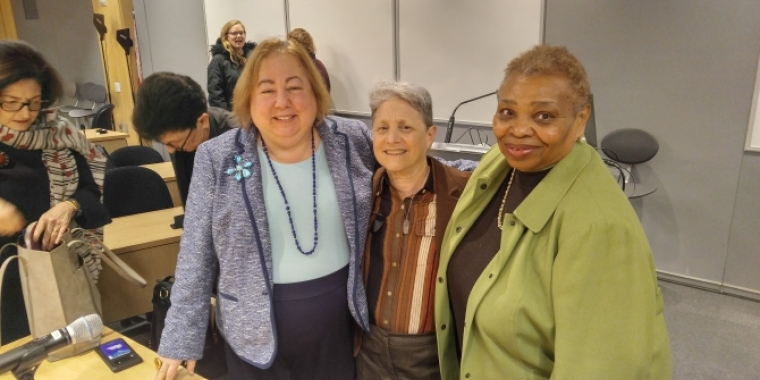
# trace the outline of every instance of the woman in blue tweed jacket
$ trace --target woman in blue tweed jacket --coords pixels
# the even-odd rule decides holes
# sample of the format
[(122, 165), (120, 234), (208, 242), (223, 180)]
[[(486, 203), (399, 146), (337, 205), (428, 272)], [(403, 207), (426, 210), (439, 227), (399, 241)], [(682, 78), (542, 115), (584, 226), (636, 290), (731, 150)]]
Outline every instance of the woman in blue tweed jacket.
[(217, 319), (226, 343), (230, 379), (353, 379), (352, 330), (355, 323), (366, 330), (368, 326), (366, 298), (359, 271), (370, 208), (371, 181), (374, 163), (370, 133), (363, 122), (327, 116), (330, 97), (305, 49), (292, 42), (273, 39), (262, 42), (250, 56), (234, 94), (236, 114), (246, 128), (230, 131), (201, 145), (197, 151), (173, 293), (159, 352), (163, 362), (156, 379), (173, 379), (181, 360), (188, 360), (188, 372), (193, 372), (196, 359), (201, 359), (216, 261), (219, 266)]

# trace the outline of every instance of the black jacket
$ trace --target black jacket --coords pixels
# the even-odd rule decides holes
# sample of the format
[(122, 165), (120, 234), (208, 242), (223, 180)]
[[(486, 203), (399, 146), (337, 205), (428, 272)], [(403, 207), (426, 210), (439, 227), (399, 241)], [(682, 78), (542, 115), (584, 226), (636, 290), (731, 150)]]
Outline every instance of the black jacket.
[[(178, 151), (171, 156), (178, 188), (182, 201), (183, 206), (187, 199), (194, 166), (195, 151), (190, 152)], [(207, 111), (209, 118), (209, 126), (210, 128), (209, 139), (214, 138), (233, 128), (238, 128), (238, 123), (233, 114), (223, 109), (213, 107), (209, 107)]]
[[(228, 110), (232, 110), (232, 97), (234, 89), (242, 67), (232, 62), (230, 55), (224, 48), (219, 38), (216, 43), (211, 48), (212, 58), (208, 67), (208, 78), (207, 89), (209, 96), (208, 101), (211, 106)], [(246, 42), (243, 48), (244, 54), (247, 57), (256, 45), (254, 42)]]

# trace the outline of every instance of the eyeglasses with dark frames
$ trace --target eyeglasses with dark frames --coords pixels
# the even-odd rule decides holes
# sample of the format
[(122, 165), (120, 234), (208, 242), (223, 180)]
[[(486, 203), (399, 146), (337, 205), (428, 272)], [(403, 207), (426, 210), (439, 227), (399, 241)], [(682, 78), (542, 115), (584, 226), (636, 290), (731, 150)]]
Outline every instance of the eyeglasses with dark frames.
[(236, 36), (234, 37), (241, 36), (245, 36), (246, 34), (246, 32), (244, 31), (240, 32), (236, 32), (226, 33), (229, 35)]
[(163, 144), (165, 145), (172, 148), (176, 151), (184, 152), (184, 147), (189, 139), (189, 138), (193, 133), (196, 128), (192, 128), (190, 129), (189, 129), (185, 139), (179, 147), (176, 146), (172, 143), (167, 143)]
[(40, 111), (42, 108), (43, 101), (20, 102), (18, 101), (0, 101), (0, 108), (6, 111), (11, 112), (16, 112), (20, 111), (23, 107), (27, 107), (29, 111)]

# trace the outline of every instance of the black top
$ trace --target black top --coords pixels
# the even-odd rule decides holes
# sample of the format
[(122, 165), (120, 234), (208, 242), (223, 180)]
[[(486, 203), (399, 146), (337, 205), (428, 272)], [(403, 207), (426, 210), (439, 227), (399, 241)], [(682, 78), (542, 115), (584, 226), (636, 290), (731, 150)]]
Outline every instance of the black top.
[[(207, 74), (208, 74), (207, 91), (209, 95), (208, 101), (211, 106), (217, 107), (228, 110), (232, 110), (232, 100), (234, 89), (243, 65), (238, 65), (233, 62), (230, 57), (230, 53), (224, 48), (220, 39), (217, 39), (216, 44), (211, 47), (212, 58), (209, 64)], [(243, 49), (243, 55), (247, 58), (256, 46), (254, 42), (245, 42)]]
[[(457, 349), (460, 354), (463, 337), (465, 315), (467, 302), (471, 291), (480, 275), (496, 254), (500, 248), (501, 231), (497, 224), (498, 213), (511, 175), (511, 170), (493, 197), (465, 235), (451, 256), (447, 269), (449, 297), (457, 334)], [(549, 172), (548, 170), (537, 172), (523, 172), (517, 171), (509, 192), (502, 217), (506, 214), (513, 212)]]
[[(188, 195), (190, 182), (192, 175), (195, 155), (195, 151), (189, 152), (177, 151), (171, 157), (174, 168), (178, 189), (181, 196), (182, 204), (185, 205)], [(235, 119), (233, 114), (223, 109), (214, 107), (209, 107), (207, 111), (209, 118), (209, 139), (216, 137), (233, 128), (238, 127), (238, 123)]]
[[(7, 167), (0, 169), (0, 198), (13, 204), (21, 212), (28, 223), (38, 220), (50, 208), (50, 197), (49, 176), (42, 160), (42, 150), (19, 150), (0, 142), (0, 150), (8, 155), (10, 163)], [(86, 160), (83, 156), (72, 150), (76, 162), (79, 179), (79, 185), (72, 197), (80, 204), (82, 212), (74, 219), (82, 228), (97, 228), (111, 222), (109, 213), (100, 201), (101, 194)], [(15, 260), (8, 268), (2, 291), (2, 340), (3, 344), (30, 334), (21, 291), (17, 264)], [(0, 264), (7, 258), (16, 254), (15, 246), (0, 253)], [(0, 246), (17, 241), (19, 234), (8, 237), (0, 236)]]

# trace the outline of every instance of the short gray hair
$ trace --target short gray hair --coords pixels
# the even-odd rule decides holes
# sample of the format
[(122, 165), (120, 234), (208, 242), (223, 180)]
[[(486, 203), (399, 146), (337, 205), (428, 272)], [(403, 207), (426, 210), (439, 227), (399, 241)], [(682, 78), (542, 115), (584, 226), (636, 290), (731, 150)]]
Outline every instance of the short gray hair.
[(374, 120), (375, 113), (384, 102), (395, 97), (401, 99), (407, 103), (419, 113), (426, 127), (433, 126), (432, 105), (432, 99), (430, 93), (423, 87), (412, 83), (404, 82), (383, 81), (376, 84), (370, 92), (370, 104), (372, 119)]

